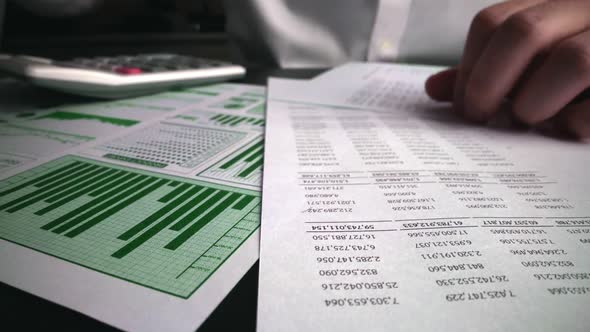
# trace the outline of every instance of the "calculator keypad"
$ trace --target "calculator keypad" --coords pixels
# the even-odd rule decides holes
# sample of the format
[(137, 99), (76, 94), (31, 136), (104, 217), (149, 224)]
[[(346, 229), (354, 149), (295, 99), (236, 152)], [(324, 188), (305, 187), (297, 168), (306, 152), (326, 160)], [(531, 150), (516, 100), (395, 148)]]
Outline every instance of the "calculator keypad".
[(56, 62), (55, 64), (60, 66), (71, 67), (115, 73), (121, 75), (137, 75), (145, 73), (156, 73), (185, 70), (191, 70), (217, 67), (225, 65), (225, 63), (212, 60), (181, 55), (152, 54), (150, 55), (122, 56), (112, 57), (77, 58), (68, 61)]

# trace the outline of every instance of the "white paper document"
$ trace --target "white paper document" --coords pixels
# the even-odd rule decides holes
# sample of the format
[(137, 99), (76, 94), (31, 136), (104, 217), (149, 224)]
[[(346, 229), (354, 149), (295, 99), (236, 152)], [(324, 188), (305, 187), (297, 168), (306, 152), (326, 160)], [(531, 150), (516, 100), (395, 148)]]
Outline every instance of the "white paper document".
[(546, 137), (533, 132), (496, 126), (486, 127), (467, 124), (447, 110), (448, 106), (429, 101), (423, 91), (424, 79), (437, 68), (373, 64), (349, 64), (308, 82), (273, 79), (269, 82), (264, 173), (258, 319), (258, 331), (590, 331), (590, 217), (590, 146)]
[(263, 143), (265, 88), (235, 84), (221, 84), (169, 92), (145, 97), (80, 105), (68, 105), (46, 109), (3, 110), (0, 120), (0, 257), (0, 281), (73, 309), (124, 330), (137, 331), (194, 331), (210, 314), (258, 258), (260, 189)]

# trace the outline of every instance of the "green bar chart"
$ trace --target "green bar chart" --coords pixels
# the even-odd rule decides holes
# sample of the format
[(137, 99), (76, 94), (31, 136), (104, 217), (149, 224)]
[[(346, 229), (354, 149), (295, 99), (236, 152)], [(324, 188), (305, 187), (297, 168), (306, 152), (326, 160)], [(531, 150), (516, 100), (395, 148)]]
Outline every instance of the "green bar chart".
[(232, 97), (215, 104), (211, 107), (217, 108), (221, 108), (227, 110), (238, 110), (247, 108), (252, 106), (261, 101), (262, 99), (248, 96), (235, 96), (237, 97)]
[(265, 124), (265, 120), (264, 119), (249, 117), (235, 115), (221, 114), (217, 114), (210, 117), (209, 121), (215, 125), (232, 127), (243, 126), (249, 126), (263, 128)]
[(124, 127), (129, 127), (137, 124), (140, 121), (126, 119), (116, 118), (97, 115), (71, 112), (61, 111), (56, 111), (40, 117), (37, 119), (53, 119), (65, 121), (85, 120), (101, 122), (107, 124)]
[(259, 187), (261, 179), (264, 153), (264, 138), (260, 136), (247, 144), (243, 147), (221, 161), (198, 175), (205, 177), (224, 180), (235, 183), (246, 184)]
[(39, 158), (51, 155), (69, 149), (77, 147), (82, 144), (92, 141), (94, 137), (73, 134), (41, 128), (36, 128), (24, 126), (14, 123), (5, 123), (0, 125), (0, 172), (9, 169), (18, 165), (22, 165)]
[(66, 156), (6, 179), (0, 182), (0, 238), (105, 274), (183, 298), (188, 298), (259, 226), (259, 208), (260, 200), (258, 192), (113, 165), (73, 156)]
[(247, 113), (264, 115), (266, 105), (264, 104), (266, 103), (262, 103), (258, 105), (251, 108), (247, 111)]

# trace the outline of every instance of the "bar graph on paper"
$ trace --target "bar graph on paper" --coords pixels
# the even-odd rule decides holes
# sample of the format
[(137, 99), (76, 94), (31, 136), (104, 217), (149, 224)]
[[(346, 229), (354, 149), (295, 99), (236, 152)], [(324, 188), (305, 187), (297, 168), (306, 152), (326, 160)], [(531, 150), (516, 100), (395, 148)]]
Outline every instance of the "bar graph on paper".
[(265, 120), (258, 118), (241, 116), (222, 114), (216, 114), (209, 118), (209, 122), (216, 125), (233, 127), (240, 126), (247, 126), (254, 127), (263, 128), (265, 124)]
[(112, 276), (183, 298), (189, 297), (259, 226), (259, 193), (252, 191), (149, 172), (71, 156), (66, 156), (6, 179), (0, 182), (0, 238)]
[(264, 149), (264, 141), (262, 137), (259, 137), (216, 164), (206, 170), (199, 175), (203, 177), (228, 181), (228, 182), (244, 184), (255, 186), (260, 186), (262, 172)]

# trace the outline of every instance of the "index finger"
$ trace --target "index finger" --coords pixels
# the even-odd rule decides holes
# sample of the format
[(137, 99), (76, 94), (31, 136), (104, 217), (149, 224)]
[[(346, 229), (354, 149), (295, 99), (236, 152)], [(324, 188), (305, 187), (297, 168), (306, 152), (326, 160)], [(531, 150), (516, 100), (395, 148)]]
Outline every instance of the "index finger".
[(463, 113), (464, 109), (465, 88), (474, 66), (487, 45), (492, 36), (498, 27), (511, 16), (515, 13), (540, 3), (545, 2), (545, 0), (514, 0), (500, 3), (487, 8), (479, 12), (472, 21), (467, 37), (461, 61), (458, 67), (458, 72), (455, 83), (454, 92), (454, 107), (457, 112)]

